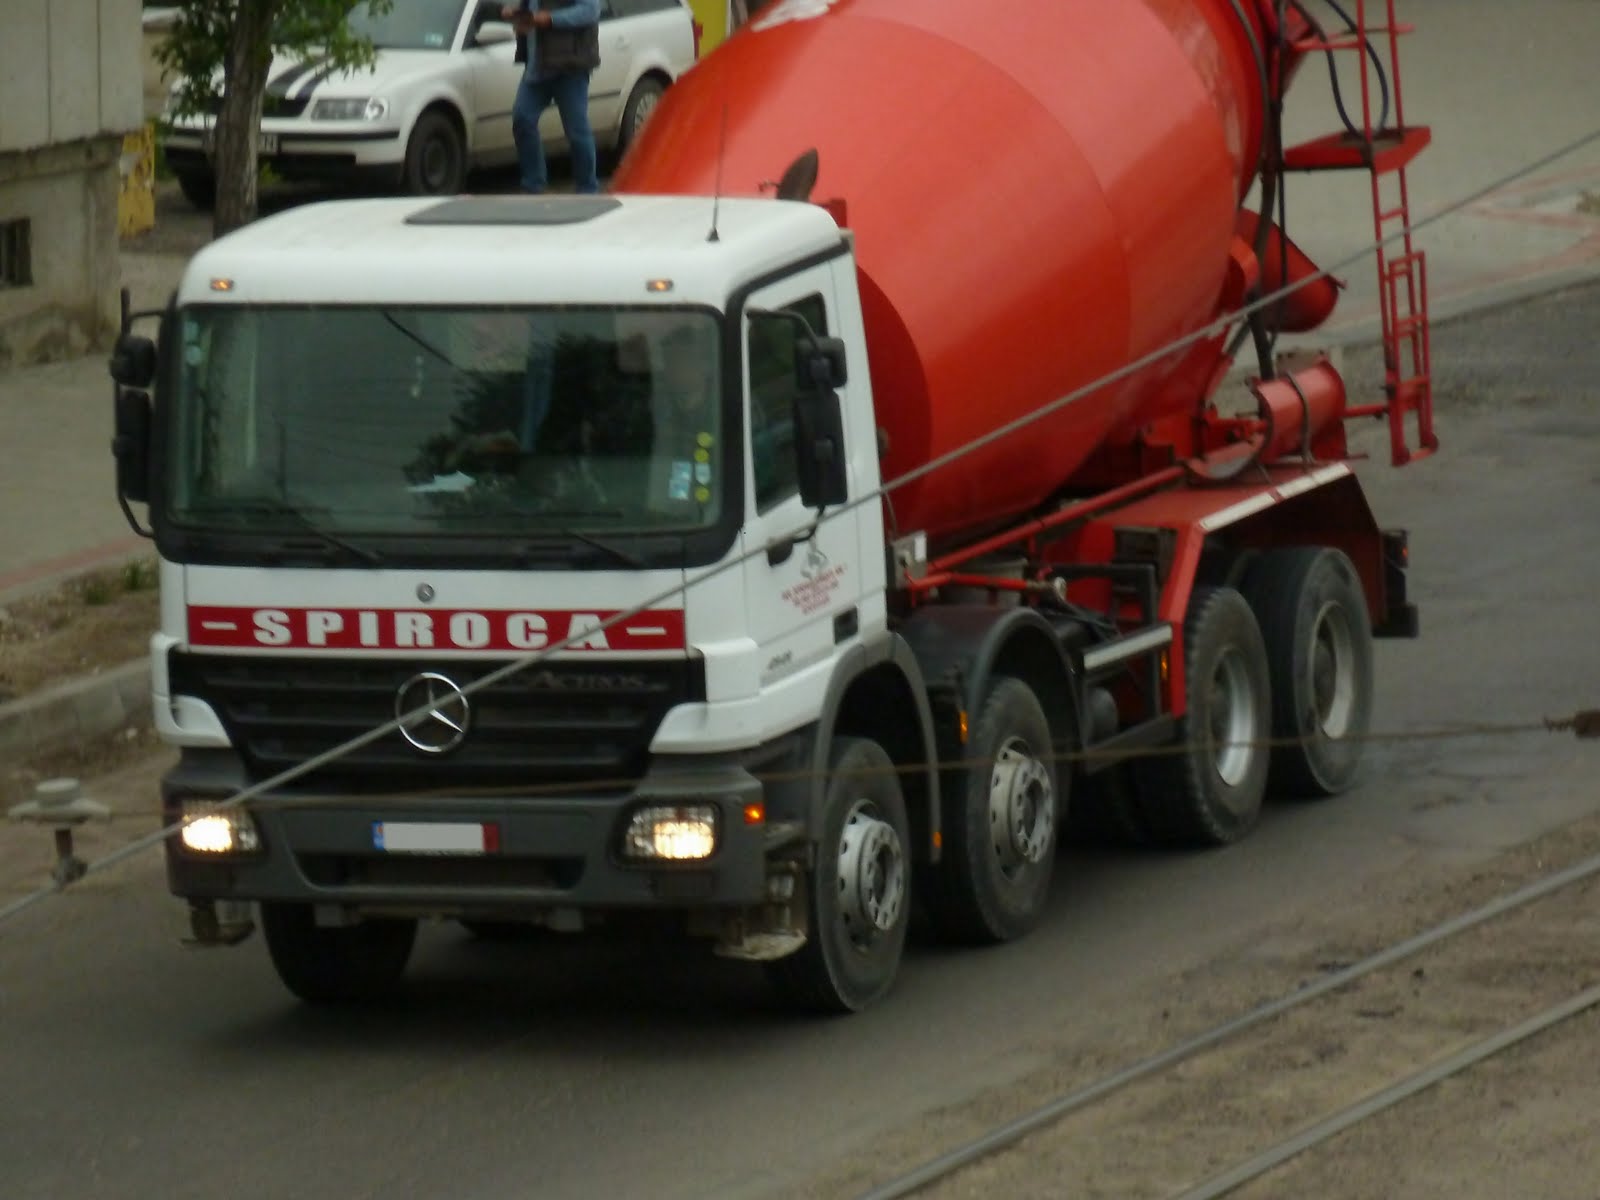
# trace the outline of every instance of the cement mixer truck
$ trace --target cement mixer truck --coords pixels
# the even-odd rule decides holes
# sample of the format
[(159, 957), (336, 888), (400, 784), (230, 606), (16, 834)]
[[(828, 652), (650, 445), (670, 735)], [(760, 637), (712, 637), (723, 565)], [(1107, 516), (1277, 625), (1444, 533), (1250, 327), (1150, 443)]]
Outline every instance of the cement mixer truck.
[[(170, 890), (189, 903), (195, 942), (230, 944), (259, 927), (282, 982), (308, 1002), (361, 1001), (400, 982), (420, 920), (454, 920), (479, 934), (643, 928), (763, 966), (785, 996), (820, 1010), (859, 1011), (892, 988), (912, 920), (955, 942), (1020, 938), (1046, 911), (1059, 840), (1082, 819), (1152, 842), (1225, 845), (1249, 833), (1269, 795), (1335, 795), (1355, 780), (1374, 695), (1374, 636), (1415, 635), (1403, 532), (1380, 526), (1350, 465), (1349, 423), (1386, 421), (1396, 462), (1433, 451), (1424, 262), (1409, 241), (1405, 169), (1429, 138), (1403, 118), (1395, 14), (1321, 12), (1327, 0), (1009, 0), (776, 0), (675, 85), (603, 194), (348, 200), (280, 213), (206, 247), (192, 261), (153, 339), (126, 327), (115, 353), (118, 492), (135, 525), (142, 503), (161, 559), (162, 625), (150, 653), (159, 732), (182, 753), (162, 784)], [(1327, 359), (1278, 344), (1327, 320), (1339, 296), (1281, 225), (1287, 178), (1328, 169), (1371, 175), (1387, 370), (1363, 402)], [(1284, 145), (1279, 102), (1308, 57), (1344, 54), (1343, 128), (1306, 145)]]

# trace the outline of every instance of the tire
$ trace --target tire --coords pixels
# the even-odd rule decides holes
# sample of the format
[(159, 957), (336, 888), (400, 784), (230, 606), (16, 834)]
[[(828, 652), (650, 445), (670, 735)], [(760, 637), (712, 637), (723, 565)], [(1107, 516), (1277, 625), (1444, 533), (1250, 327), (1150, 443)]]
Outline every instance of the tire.
[(933, 869), (926, 892), (928, 910), (940, 935), (947, 940), (973, 944), (1005, 942), (1024, 935), (1038, 924), (1048, 898), (1057, 846), (1057, 816), (1061, 809), (1050, 727), (1035, 692), (1019, 679), (999, 677), (981, 702), (967, 747), (971, 765), (945, 794), (941, 825), (945, 841), (940, 863)]
[(261, 906), (262, 929), (273, 965), (285, 986), (300, 999), (312, 1004), (347, 1004), (378, 1000), (395, 990), (410, 957), (416, 933), (415, 920), (369, 920), (353, 926), (326, 928), (316, 926), (311, 905), (264, 902)]
[(844, 737), (832, 746), (820, 839), (814, 865), (805, 878), (808, 939), (796, 953), (767, 965), (768, 974), (779, 994), (789, 1003), (813, 1011), (841, 1013), (861, 1011), (885, 995), (895, 980), (902, 957), (910, 911), (910, 840), (904, 798), (890, 758), (875, 741)]
[(1139, 762), (1139, 823), (1161, 842), (1189, 845), (1226, 845), (1242, 838), (1257, 824), (1265, 791), (1270, 757), (1267, 741), (1271, 724), (1269, 669), (1262, 635), (1252, 610), (1239, 592), (1226, 588), (1196, 588), (1185, 625), (1185, 668), (1186, 716), (1179, 724), (1179, 750)]
[(402, 187), (407, 194), (452, 196), (461, 192), (466, 176), (466, 153), (463, 137), (453, 120), (442, 111), (431, 110), (423, 113), (414, 125), (408, 142), (402, 176)]
[(666, 90), (666, 84), (657, 76), (645, 76), (636, 83), (624, 107), (617, 138), (616, 154), (620, 157), (637, 137)]
[(216, 182), (214, 174), (207, 171), (182, 171), (176, 173), (177, 182), (182, 193), (188, 202), (195, 208), (201, 211), (210, 211), (215, 207), (216, 193)]
[(1305, 797), (1327, 797), (1348, 789), (1359, 767), (1372, 712), (1374, 673), (1371, 625), (1363, 589), (1354, 565), (1341, 550), (1299, 546), (1263, 554), (1246, 578), (1244, 592), (1260, 624), (1267, 652), (1272, 694), (1272, 751), (1269, 784), (1275, 793)]

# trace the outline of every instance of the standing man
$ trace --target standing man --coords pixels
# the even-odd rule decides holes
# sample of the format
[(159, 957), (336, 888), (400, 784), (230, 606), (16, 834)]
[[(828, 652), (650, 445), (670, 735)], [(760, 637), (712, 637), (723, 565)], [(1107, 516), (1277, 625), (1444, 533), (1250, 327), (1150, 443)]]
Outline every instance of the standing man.
[(545, 157), (538, 128), (541, 113), (553, 101), (558, 109), (571, 155), (576, 191), (581, 194), (598, 192), (596, 147), (588, 116), (589, 76), (600, 61), (598, 31), (600, 0), (537, 0), (538, 8), (532, 8), (533, 0), (521, 0), (520, 4), (503, 8), (503, 15), (518, 34), (515, 61), (526, 65), (513, 106), (512, 125), (519, 160), (522, 189), (530, 193), (544, 192), (548, 181)]

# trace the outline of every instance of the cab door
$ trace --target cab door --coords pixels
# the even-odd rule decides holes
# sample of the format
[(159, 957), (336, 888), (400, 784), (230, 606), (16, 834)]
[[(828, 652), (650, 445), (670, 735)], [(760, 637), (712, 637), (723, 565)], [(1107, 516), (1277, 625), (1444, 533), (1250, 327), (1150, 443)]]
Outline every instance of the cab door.
[(504, 0), (474, 0), (468, 6), (468, 23), (463, 35), (463, 55), (471, 65), (471, 87), (475, 115), (471, 141), (475, 163), (479, 165), (498, 165), (516, 161), (516, 154), (511, 125), (511, 111), (525, 68), (514, 61), (515, 41), (481, 45), (476, 38), (479, 30), (486, 21), (500, 21)]
[[(759, 644), (760, 683), (764, 690), (811, 671), (814, 679), (825, 683), (827, 662), (856, 635), (860, 621), (858, 602), (871, 573), (861, 561), (857, 519), (851, 514), (816, 524), (816, 513), (801, 504), (795, 455), (793, 405), (799, 387), (794, 358), (796, 344), (805, 337), (802, 327), (786, 314), (801, 315), (818, 336), (826, 336), (837, 326), (833, 271), (821, 263), (751, 294), (742, 314), (745, 433), (745, 580), (750, 636)], [(861, 448), (844, 447), (847, 461)], [(840, 397), (848, 408), (850, 383)], [(815, 525), (815, 532), (800, 540)]]
[(601, 146), (607, 146), (621, 118), (621, 109), (625, 99), (623, 94), (638, 49), (635, 43), (641, 32), (638, 16), (643, 7), (642, 0), (602, 0), (599, 33), (600, 64), (591, 74), (589, 89), (589, 113), (591, 126)]

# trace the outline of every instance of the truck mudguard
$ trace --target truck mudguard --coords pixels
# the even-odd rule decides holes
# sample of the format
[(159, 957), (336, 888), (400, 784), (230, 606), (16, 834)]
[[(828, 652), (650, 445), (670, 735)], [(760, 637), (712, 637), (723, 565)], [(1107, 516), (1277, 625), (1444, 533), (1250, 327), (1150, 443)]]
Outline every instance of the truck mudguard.
[(830, 749), (834, 736), (847, 733), (876, 739), (899, 767), (918, 766), (900, 776), (914, 832), (928, 834), (921, 842), (931, 858), (935, 858), (939, 807), (938, 744), (926, 681), (917, 655), (900, 634), (885, 634), (882, 638), (850, 648), (838, 661), (818, 718), (811, 755), (814, 771), (807, 827), (813, 838), (820, 829)]

